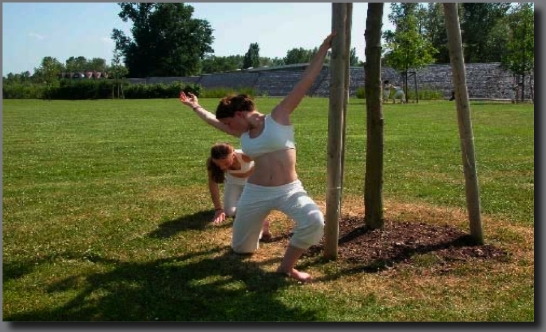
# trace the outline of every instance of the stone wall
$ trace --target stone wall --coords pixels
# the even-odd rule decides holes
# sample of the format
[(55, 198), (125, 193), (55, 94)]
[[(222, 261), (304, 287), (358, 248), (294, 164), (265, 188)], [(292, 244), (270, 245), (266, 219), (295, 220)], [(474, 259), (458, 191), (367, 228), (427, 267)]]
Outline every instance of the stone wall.
[[(241, 71), (237, 72), (222, 73), (188, 77), (152, 77), (144, 79), (130, 78), (129, 82), (133, 84), (142, 83), (146, 84), (180, 82), (195, 84), (199, 84), (205, 88), (231, 88), (236, 89), (244, 87), (252, 87), (258, 95), (277, 96), (284, 96), (290, 92), (301, 76), (303, 68), (290, 69)], [(513, 83), (513, 77), (511, 73), (501, 69), (499, 63), (473, 63), (465, 65), (469, 98), (500, 99), (509, 99), (508, 87)], [(451, 67), (449, 64), (430, 65), (408, 75), (409, 89), (414, 90), (416, 81), (418, 89), (441, 91), (445, 98), (449, 98), (453, 89)], [(309, 90), (308, 95), (313, 96), (329, 96), (330, 68), (325, 66)], [(349, 92), (350, 96), (355, 96), (357, 89), (364, 86), (365, 73), (363, 67), (350, 67), (350, 83)], [(388, 67), (382, 67), (382, 80), (388, 79), (392, 83), (400, 85), (403, 81), (402, 76), (393, 69)], [(528, 77), (525, 82), (525, 99), (531, 99), (531, 92)], [(531, 75), (531, 80), (534, 84), (533, 78)]]

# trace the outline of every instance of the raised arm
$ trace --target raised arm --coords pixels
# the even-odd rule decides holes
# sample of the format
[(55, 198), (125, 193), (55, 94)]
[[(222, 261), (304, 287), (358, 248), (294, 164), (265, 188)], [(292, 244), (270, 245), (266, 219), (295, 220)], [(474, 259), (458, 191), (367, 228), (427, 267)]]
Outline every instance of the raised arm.
[(190, 93), (186, 94), (182, 91), (179, 98), (181, 103), (189, 107), (204, 121), (208, 124), (230, 135), (237, 136), (238, 138), (241, 134), (232, 130), (226, 125), (216, 119), (215, 115), (205, 109), (199, 105), (198, 98), (194, 94)]
[(313, 57), (310, 63), (303, 73), (298, 83), (294, 87), (292, 91), (275, 107), (271, 114), (275, 121), (281, 124), (288, 125), (290, 122), (289, 115), (295, 110), (310, 88), (316, 78), (323, 68), (324, 61), (328, 51), (331, 47), (332, 41), (336, 34), (335, 30), (324, 39), (317, 52)]

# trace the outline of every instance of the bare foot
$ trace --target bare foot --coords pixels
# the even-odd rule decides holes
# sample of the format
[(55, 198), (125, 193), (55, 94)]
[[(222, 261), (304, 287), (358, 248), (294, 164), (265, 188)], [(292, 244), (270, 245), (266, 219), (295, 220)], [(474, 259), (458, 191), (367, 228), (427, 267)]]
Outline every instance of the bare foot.
[(293, 269), (289, 272), (282, 271), (279, 267), (279, 269), (277, 269), (277, 273), (280, 273), (285, 275), (291, 278), (293, 278), (301, 282), (309, 282), (313, 279), (312, 278), (310, 274)]

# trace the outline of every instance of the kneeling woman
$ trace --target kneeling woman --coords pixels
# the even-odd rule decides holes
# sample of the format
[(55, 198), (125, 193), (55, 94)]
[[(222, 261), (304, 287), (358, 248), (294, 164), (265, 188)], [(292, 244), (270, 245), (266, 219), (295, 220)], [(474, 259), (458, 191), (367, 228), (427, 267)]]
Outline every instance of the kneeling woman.
[[(235, 217), (237, 206), (245, 185), (249, 176), (254, 172), (254, 161), (239, 149), (234, 149), (232, 145), (228, 143), (217, 143), (210, 149), (210, 156), (207, 160), (208, 182), (208, 186), (215, 209), (215, 213), (213, 223), (218, 224), (224, 221), (228, 217)], [(269, 230), (269, 221), (265, 219), (263, 220), (261, 239), (267, 240), (271, 238), (271, 234)], [(220, 202), (220, 193), (219, 184), (224, 182), (224, 191), (223, 208)]]

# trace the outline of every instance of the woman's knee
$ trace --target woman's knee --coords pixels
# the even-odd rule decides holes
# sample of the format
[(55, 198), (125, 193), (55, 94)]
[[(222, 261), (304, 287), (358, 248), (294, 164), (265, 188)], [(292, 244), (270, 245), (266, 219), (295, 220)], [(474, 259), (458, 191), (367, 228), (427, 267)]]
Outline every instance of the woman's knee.
[(236, 212), (236, 207), (226, 207), (224, 208), (224, 212), (226, 216), (227, 217), (234, 217)]
[(257, 218), (247, 219), (245, 218), (241, 219), (239, 212), (237, 217), (235, 218), (232, 230), (232, 235), (231, 246), (234, 252), (240, 254), (250, 254), (256, 251), (259, 247), (259, 238), (262, 227), (262, 223), (263, 219)]
[(310, 216), (311, 218), (310, 227), (309, 225), (310, 230), (309, 231), (313, 245), (318, 243), (320, 241), (324, 234), (324, 225), (325, 227), (324, 217), (322, 213), (315, 213)]
[(246, 241), (232, 241), (232, 242), (231, 246), (233, 251), (238, 254), (251, 254), (255, 252), (258, 248), (258, 241), (254, 242), (253, 240), (252, 242)]
[(294, 233), (291, 240), (291, 244), (299, 248), (306, 249), (311, 246), (319, 243), (322, 238), (324, 234), (324, 225), (325, 227), (324, 217), (322, 213), (317, 211), (313, 213), (308, 214), (306, 222), (300, 224), (294, 229)]

